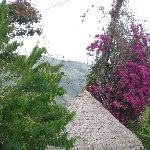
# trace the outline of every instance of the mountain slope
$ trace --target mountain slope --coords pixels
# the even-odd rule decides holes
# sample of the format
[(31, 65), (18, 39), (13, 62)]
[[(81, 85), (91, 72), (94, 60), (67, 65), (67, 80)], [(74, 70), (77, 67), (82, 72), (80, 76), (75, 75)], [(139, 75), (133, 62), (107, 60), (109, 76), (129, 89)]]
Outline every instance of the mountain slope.
[(88, 73), (88, 69), (90, 68), (87, 64), (79, 62), (74, 61), (70, 61), (58, 60), (57, 59), (46, 56), (43, 56), (40, 62), (47, 61), (52, 65), (57, 65), (61, 63), (64, 65), (61, 70), (63, 73), (64, 71), (64, 75), (61, 82), (61, 87), (62, 85), (65, 89), (67, 93), (63, 96), (57, 98), (57, 101), (60, 103), (65, 104), (66, 102), (66, 100), (70, 100), (74, 98), (76, 96), (81, 92), (83, 86), (85, 86), (86, 82), (86, 76)]

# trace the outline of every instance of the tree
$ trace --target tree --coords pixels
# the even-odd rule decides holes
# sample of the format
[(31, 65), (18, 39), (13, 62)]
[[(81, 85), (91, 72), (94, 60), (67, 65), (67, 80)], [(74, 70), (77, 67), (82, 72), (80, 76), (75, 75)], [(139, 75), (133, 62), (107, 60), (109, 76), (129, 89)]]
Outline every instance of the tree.
[[(99, 99), (100, 102), (103, 102), (105, 98), (105, 95), (103, 90), (105, 85), (111, 80), (112, 76), (111, 76), (117, 65), (117, 61), (121, 58), (119, 58), (122, 54), (122, 59), (124, 59), (123, 51), (120, 45), (120, 43), (128, 43), (128, 35), (130, 34), (128, 30), (128, 25), (126, 28), (126, 24), (128, 24), (125, 19), (129, 17), (129, 15), (120, 7), (125, 7), (125, 0), (115, 0), (117, 1), (113, 1), (112, 8), (108, 15), (110, 16), (110, 23), (108, 23), (108, 26), (106, 30), (103, 34), (99, 34), (95, 35), (95, 41), (92, 43), (87, 47), (88, 53), (88, 54), (92, 55), (91, 53), (96, 50), (96, 58), (95, 63), (92, 68), (92, 72), (91, 76), (96, 80), (94, 80), (96, 87), (95, 85), (94, 89), (99, 89)], [(92, 87), (90, 89), (87, 87), (89, 91)], [(104, 8), (101, 10), (104, 11)], [(88, 85), (91, 83), (87, 83)]]
[[(27, 0), (16, 0), (15, 2), (11, 2), (7, 4), (9, 9), (8, 14), (5, 16), (10, 15), (11, 17), (11, 22), (10, 22), (15, 28), (14, 27), (15, 31), (11, 34), (9, 35), (12, 37), (29, 36), (33, 36), (35, 34), (41, 35), (42, 31), (43, 30), (39, 27), (35, 27), (35, 24), (39, 23), (41, 19), (41, 15), (37, 9), (30, 4), (32, 3), (25, 1)], [(4, 0), (2, 3), (6, 3)]]
[[(94, 50), (96, 50), (96, 59), (95, 64), (93, 67), (93, 69), (97, 76), (97, 81), (96, 81), (100, 87), (101, 88), (102, 88), (109, 82), (110, 78), (111, 70), (114, 70), (115, 64), (114, 60), (115, 61), (119, 59), (117, 58), (113, 58), (115, 57), (119, 54), (119, 50), (122, 51), (122, 49), (117, 49), (120, 48), (121, 48), (119, 44), (123, 42), (121, 40), (125, 40), (124, 42), (129, 42), (126, 39), (129, 33), (127, 28), (122, 24), (126, 24), (125, 20), (122, 20), (129, 14), (124, 13), (124, 11), (120, 9), (123, 5), (124, 4), (125, 6), (125, 0), (118, 0), (115, 2), (114, 0), (112, 5), (112, 9), (109, 13), (111, 19), (110, 20), (110, 24), (109, 22), (108, 27), (104, 33), (102, 34), (97, 34), (95, 37), (96, 41), (89, 46), (87, 48), (88, 51), (91, 52)], [(100, 100), (102, 101), (104, 100), (104, 96), (101, 92)], [(119, 17), (121, 16), (122, 18)], [(124, 37), (125, 39), (122, 38)]]
[[(0, 75), (0, 137), (0, 149), (4, 150), (13, 149), (18, 150), (23, 149), (28, 150), (41, 149), (45, 150), (48, 145), (69, 149), (73, 146), (75, 140), (67, 138), (67, 134), (65, 130), (65, 125), (73, 118), (74, 114), (69, 112), (65, 107), (56, 104), (55, 100), (56, 96), (63, 95), (66, 91), (59, 84), (63, 74), (60, 69), (63, 65), (51, 66), (48, 62), (44, 62), (38, 65), (37, 62), (47, 50), (44, 48), (39, 48), (36, 46), (31, 53), (29, 57), (23, 56), (16, 53), (16, 49), (19, 45), (17, 42), (10, 43), (10, 38), (8, 34), (13, 31), (13, 27), (10, 26), (10, 17), (5, 18), (5, 14), (7, 14), (9, 10), (8, 5), (4, 4), (0, 4), (0, 32), (2, 33), (0, 38), (0, 55), (1, 53), (0, 62), (1, 66), (0, 67), (1, 70)], [(12, 59), (6, 58), (4, 56), (5, 52)]]
[[(16, 49), (20, 44), (20, 46), (22, 45), (21, 43), (17, 43), (17, 41), (13, 42), (11, 43), (13, 44), (8, 44), (8, 42), (11, 38), (23, 36), (32, 36), (37, 33), (39, 36), (42, 32), (42, 30), (43, 29), (34, 27), (35, 23), (39, 23), (41, 19), (41, 15), (39, 13), (36, 8), (32, 7), (31, 3), (30, 3), (25, 0), (16, 0), (15, 2), (11, 2), (8, 4), (6, 4), (6, 1), (4, 0), (0, 4), (1, 5), (8, 5), (6, 6), (8, 7), (2, 10), (1, 11), (1, 19), (0, 17), (1, 22), (5, 23), (5, 24), (2, 29), (1, 27), (1, 31), (0, 31), (2, 36), (1, 45), (0, 50), (1, 48), (0, 58), (4, 60), (11, 61), (15, 56), (14, 49)], [(6, 24), (6, 28), (8, 28), (8, 30), (4, 29)], [(8, 26), (8, 22), (9, 24), (9, 29)]]
[(11, 24), (10, 26), (11, 17), (5, 14), (8, 14), (9, 10), (8, 5), (7, 7), (5, 3), (1, 3), (0, 6), (0, 24), (1, 22), (0, 31), (0, 65), (1, 63), (0, 70), (2, 67), (2, 65), (13, 60), (16, 54), (13, 52), (18, 48), (16, 47), (21, 46), (21, 43), (17, 43), (17, 41), (11, 42), (10, 44), (10, 39), (11, 39), (8, 35), (12, 33), (14, 30), (13, 26)]

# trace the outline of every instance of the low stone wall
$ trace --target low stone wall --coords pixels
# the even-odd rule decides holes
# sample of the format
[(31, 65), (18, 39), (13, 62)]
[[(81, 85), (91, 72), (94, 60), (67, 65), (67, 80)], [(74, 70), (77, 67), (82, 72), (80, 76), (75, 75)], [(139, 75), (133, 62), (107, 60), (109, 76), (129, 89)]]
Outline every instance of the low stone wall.
[[(79, 95), (76, 99), (70, 102), (67, 107), (71, 111), (75, 111), (76, 115), (72, 121), (66, 126), (66, 129), (70, 137), (76, 138), (77, 140), (74, 146), (73, 150), (140, 150), (144, 149), (142, 144), (140, 140), (129, 130), (124, 126), (113, 116), (96, 100), (86, 91), (85, 91)], [(49, 150), (60, 150), (60, 149), (49, 147)]]

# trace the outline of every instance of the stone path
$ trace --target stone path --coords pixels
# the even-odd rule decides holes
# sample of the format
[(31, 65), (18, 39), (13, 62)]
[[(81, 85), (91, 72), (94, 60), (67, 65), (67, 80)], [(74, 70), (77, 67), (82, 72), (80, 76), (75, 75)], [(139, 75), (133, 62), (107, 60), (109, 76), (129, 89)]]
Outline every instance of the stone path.
[[(69, 137), (73, 137), (77, 139), (76, 143), (74, 146), (73, 150), (142, 150), (144, 149), (142, 144), (139, 140), (131, 131), (126, 128), (105, 109), (104, 109), (102, 105), (92, 97), (91, 96), (87, 91), (85, 91), (77, 97), (74, 101), (69, 101), (68, 106), (67, 106), (70, 111), (75, 111), (76, 115), (73, 120), (66, 127), (66, 129), (69, 135)], [(60, 149), (49, 147), (49, 150), (60, 150)]]

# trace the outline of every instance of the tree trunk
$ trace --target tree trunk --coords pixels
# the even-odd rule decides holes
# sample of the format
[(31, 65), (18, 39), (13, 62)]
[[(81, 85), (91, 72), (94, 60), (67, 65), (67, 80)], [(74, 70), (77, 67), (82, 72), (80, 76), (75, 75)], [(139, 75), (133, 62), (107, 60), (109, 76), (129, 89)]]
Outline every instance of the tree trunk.
[[(116, 0), (116, 5), (115, 3), (114, 9), (113, 7), (110, 13), (111, 17), (111, 21), (109, 26), (108, 29), (108, 34), (110, 41), (111, 44), (110, 47), (106, 48), (105, 51), (102, 52), (102, 56), (98, 63), (97, 64), (95, 68), (99, 69), (96, 72), (98, 73), (98, 77), (97, 81), (100, 87), (100, 90), (103, 89), (104, 85), (106, 85), (106, 82), (107, 84), (110, 76), (109, 77), (110, 72), (109, 74), (110, 69), (109, 71), (110, 63), (109, 65), (110, 54), (112, 50), (113, 52), (113, 41), (116, 35), (115, 36), (115, 31), (116, 27), (119, 17), (119, 13), (124, 1), (126, 0)], [(101, 96), (101, 101), (103, 101), (103, 96)]]

